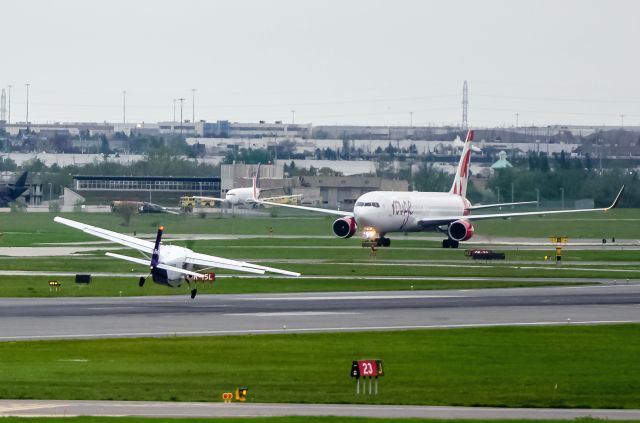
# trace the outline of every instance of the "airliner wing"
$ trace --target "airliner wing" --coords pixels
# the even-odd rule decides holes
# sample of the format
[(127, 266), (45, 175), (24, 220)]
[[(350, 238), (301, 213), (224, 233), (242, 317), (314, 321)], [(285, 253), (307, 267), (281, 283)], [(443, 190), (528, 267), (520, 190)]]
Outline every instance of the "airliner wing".
[(263, 201), (270, 201), (283, 199), (300, 198), (304, 196), (301, 194), (297, 194), (295, 195), (290, 195), (276, 196), (264, 198), (260, 199)]
[(477, 210), (482, 209), (499, 207), (514, 206), (531, 204), (535, 204), (538, 202), (534, 201), (526, 201), (528, 202), (524, 202), (502, 203), (493, 204), (481, 205), (477, 205), (468, 207), (467, 210)]
[(354, 213), (350, 212), (345, 212), (336, 210), (319, 208), (303, 206), (288, 204), (284, 204), (272, 202), (261, 200), (257, 198), (257, 191), (258, 193), (256, 178), (253, 178), (252, 197), (253, 202), (259, 204), (275, 206), (282, 207), (286, 207), (294, 209), (304, 210), (314, 212), (334, 215), (354, 217)]
[(303, 206), (294, 205), (290, 204), (283, 204), (274, 202), (264, 201), (258, 199), (254, 199), (253, 202), (260, 204), (284, 207), (321, 213), (335, 215), (343, 216), (347, 216), (354, 217), (354, 212), (348, 212), (336, 210), (319, 208)]
[(107, 240), (150, 254), (153, 252), (154, 247), (154, 243), (149, 241), (100, 228), (78, 222), (57, 216), (55, 216), (54, 221), (83, 231), (88, 234)]
[(258, 274), (263, 274), (267, 272), (275, 273), (290, 276), (300, 276), (300, 273), (278, 269), (235, 260), (226, 259), (219, 257), (192, 252), (185, 258), (185, 263), (206, 267), (213, 267)]
[(608, 207), (604, 208), (582, 209), (562, 210), (526, 212), (511, 213), (489, 214), (473, 215), (429, 218), (419, 219), (418, 222), (421, 226), (427, 227), (431, 227), (443, 225), (462, 219), (470, 221), (504, 218), (527, 216), (537, 216), (555, 214), (590, 212), (600, 211), (605, 212), (617, 207), (624, 191), (625, 186), (623, 185), (612, 204)]

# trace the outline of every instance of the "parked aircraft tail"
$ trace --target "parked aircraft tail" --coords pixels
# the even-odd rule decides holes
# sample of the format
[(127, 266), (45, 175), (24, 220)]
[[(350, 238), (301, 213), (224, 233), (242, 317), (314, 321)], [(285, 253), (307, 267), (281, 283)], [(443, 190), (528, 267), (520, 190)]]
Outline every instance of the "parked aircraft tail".
[(260, 168), (261, 164), (259, 162), (258, 167), (256, 173), (252, 179), (252, 198), (254, 201), (259, 197), (260, 189)]
[(471, 143), (473, 140), (474, 134), (474, 130), (468, 130), (465, 142), (452, 186), (450, 190), (450, 194), (455, 194), (466, 197), (471, 151)]
[(25, 186), (27, 177), (28, 175), (28, 171), (26, 171), (22, 173), (22, 174), (16, 181), (14, 184), (15, 187), (21, 187)]

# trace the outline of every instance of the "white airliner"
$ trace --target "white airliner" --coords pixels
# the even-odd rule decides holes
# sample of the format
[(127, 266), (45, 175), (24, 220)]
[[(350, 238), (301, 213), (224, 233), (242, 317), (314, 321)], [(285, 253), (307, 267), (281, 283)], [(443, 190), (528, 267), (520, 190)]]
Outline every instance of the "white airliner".
[(362, 227), (362, 234), (364, 239), (377, 246), (390, 246), (390, 239), (385, 236), (389, 233), (400, 232), (438, 231), (446, 234), (448, 238), (442, 241), (443, 248), (458, 248), (459, 242), (468, 240), (474, 235), (473, 221), (478, 220), (567, 213), (607, 211), (617, 206), (624, 190), (623, 186), (610, 206), (605, 208), (486, 214), (473, 215), (472, 211), (487, 208), (531, 203), (507, 203), (473, 206), (466, 196), (473, 131), (468, 131), (453, 184), (449, 192), (418, 192), (374, 191), (363, 194), (357, 199), (352, 213), (342, 211), (294, 205), (273, 203), (253, 197), (257, 203), (305, 210), (342, 216), (333, 222), (332, 228), (335, 235), (342, 238), (350, 238), (355, 234), (358, 227)]
[(278, 190), (283, 188), (260, 188), (260, 164), (258, 167), (256, 174), (252, 179), (252, 187), (234, 188), (227, 191), (224, 198), (209, 197), (203, 196), (194, 196), (194, 198), (207, 201), (212, 201), (221, 202), (233, 206), (246, 205), (244, 206), (255, 205), (254, 198), (258, 198), (264, 201), (275, 201), (285, 199), (299, 198), (302, 195), (291, 195), (277, 196), (262, 198), (260, 195), (268, 191)]
[[(146, 259), (131, 257), (109, 252), (105, 255), (143, 265), (149, 266), (150, 272), (153, 282), (171, 287), (179, 287), (185, 280), (190, 287), (190, 281), (196, 279), (202, 279), (210, 275), (193, 271), (194, 265), (203, 270), (219, 268), (257, 274), (268, 272), (297, 277), (299, 273), (208, 255), (197, 253), (185, 247), (169, 245), (161, 246), (161, 240), (164, 229), (162, 225), (158, 230), (155, 243), (60, 217), (55, 217), (54, 221), (83, 231), (88, 234), (114, 242), (140, 251)], [(140, 276), (139, 283), (140, 288), (144, 285), (146, 278)], [(191, 289), (191, 298), (195, 298), (198, 289)]]

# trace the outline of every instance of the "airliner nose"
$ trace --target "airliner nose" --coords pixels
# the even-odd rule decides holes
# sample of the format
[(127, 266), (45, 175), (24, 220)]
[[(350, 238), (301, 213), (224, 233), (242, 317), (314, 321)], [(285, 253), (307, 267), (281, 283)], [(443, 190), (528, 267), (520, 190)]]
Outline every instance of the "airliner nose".
[(360, 206), (356, 206), (354, 209), (354, 216), (359, 227), (367, 226), (371, 226), (371, 218), (372, 212), (371, 208), (364, 207)]

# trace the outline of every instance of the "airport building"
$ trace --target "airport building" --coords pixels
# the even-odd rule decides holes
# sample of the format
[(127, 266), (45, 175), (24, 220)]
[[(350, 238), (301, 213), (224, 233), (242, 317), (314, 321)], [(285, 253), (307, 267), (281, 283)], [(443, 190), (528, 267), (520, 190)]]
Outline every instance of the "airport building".
[(121, 176), (75, 175), (73, 179), (74, 191), (86, 198), (87, 202), (93, 204), (106, 204), (116, 200), (146, 201), (167, 206), (177, 206), (181, 196), (190, 195), (198, 195), (220, 197), (220, 177), (171, 177), (149, 176)]
[(371, 176), (306, 176), (301, 178), (297, 181), (297, 185), (293, 190), (293, 194), (302, 194), (303, 198), (302, 203), (326, 207), (337, 208), (344, 210), (352, 210), (357, 198), (362, 195), (368, 192), (380, 190), (385, 191), (408, 191), (409, 187), (408, 181), (404, 180), (394, 180)]

